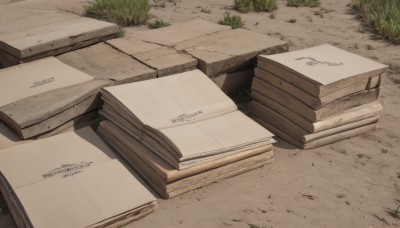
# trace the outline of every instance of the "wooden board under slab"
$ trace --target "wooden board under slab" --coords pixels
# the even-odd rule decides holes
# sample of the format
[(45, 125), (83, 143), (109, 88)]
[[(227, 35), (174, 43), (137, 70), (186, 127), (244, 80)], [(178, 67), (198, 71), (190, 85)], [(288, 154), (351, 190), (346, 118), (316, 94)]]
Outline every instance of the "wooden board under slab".
[[(378, 87), (381, 82), (381, 75), (376, 76), (365, 79), (362, 80), (329, 94), (322, 97), (317, 97), (313, 96), (307, 92), (289, 83), (270, 72), (264, 70), (260, 68), (255, 68), (255, 76), (260, 79), (271, 84), (280, 89), (297, 98), (310, 107), (315, 110), (319, 109), (334, 101), (346, 96), (350, 95), (354, 93)], [(259, 91), (262, 92), (268, 92), (266, 91)]]
[(215, 181), (253, 169), (267, 163), (272, 162), (273, 157), (273, 153), (270, 146), (264, 147), (222, 158), (216, 160), (211, 162), (184, 170), (179, 171), (175, 169), (148, 149), (142, 144), (131, 137), (126, 133), (108, 121), (103, 121), (98, 129), (98, 133), (132, 166), (162, 197), (167, 198), (173, 197), (191, 190), (211, 183)]
[[(314, 110), (304, 103), (295, 97), (264, 81), (255, 77), (253, 80), (252, 90), (256, 91), (260, 94), (269, 98), (275, 101), (297, 113), (309, 121), (314, 122), (321, 120), (336, 113), (342, 112), (350, 108), (360, 105), (372, 102), (378, 99), (380, 92), (380, 88), (371, 89), (356, 93), (350, 95), (337, 100), (317, 110)], [(262, 97), (256, 97), (252, 97), (261, 103), (262, 103)], [(285, 112), (281, 114), (286, 115)]]
[(299, 141), (306, 144), (316, 140), (336, 134), (342, 132), (347, 131), (367, 125), (372, 124), (378, 122), (379, 116), (377, 115), (364, 119), (357, 121), (352, 122), (336, 127), (331, 128), (326, 130), (315, 133), (310, 133), (306, 131), (295, 123), (291, 121), (285, 117), (271, 109), (256, 102), (254, 102), (248, 107), (251, 114), (257, 117), (272, 126), (273, 126), (286, 134)]
[(347, 131), (336, 134), (323, 138), (316, 140), (306, 144), (300, 142), (281, 131), (277, 128), (269, 124), (254, 116), (250, 116), (261, 125), (263, 126), (280, 138), (297, 147), (303, 149), (311, 149), (316, 148), (336, 142), (342, 140), (357, 136), (364, 133), (375, 130), (377, 125), (376, 123), (368, 125)]

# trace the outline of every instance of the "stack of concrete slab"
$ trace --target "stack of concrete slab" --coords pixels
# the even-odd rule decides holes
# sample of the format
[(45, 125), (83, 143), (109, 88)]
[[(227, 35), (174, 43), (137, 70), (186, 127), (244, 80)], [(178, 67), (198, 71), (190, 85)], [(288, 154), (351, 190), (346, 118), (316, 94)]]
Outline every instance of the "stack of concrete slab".
[(347, 138), (375, 129), (382, 106), (377, 101), (379, 94), (381, 81), (387, 66), (356, 55), (329, 45), (322, 45), (316, 47), (280, 54), (267, 56), (261, 55), (258, 60), (258, 66), (255, 71), (256, 77), (253, 82), (252, 89), (252, 96), (254, 100), (250, 106), (250, 111), (256, 121), (278, 136), (300, 148), (314, 148)]
[(99, 90), (102, 87), (110, 84), (110, 81), (96, 79), (65, 64), (52, 57), (50, 57), (32, 62), (0, 70), (0, 119), (22, 139), (26, 139), (39, 136), (46, 133), (50, 135), (56, 133), (61, 132), (69, 128), (77, 128), (93, 124), (98, 120), (97, 108), (100, 107)]
[(273, 143), (272, 134), (239, 111), (234, 103), (205, 75), (199, 69), (162, 78), (104, 88), (102, 92), (103, 108), (99, 113), (107, 120), (100, 123), (98, 133), (158, 192), (162, 196), (166, 198), (172, 197), (216, 181), (263, 165), (272, 161), (273, 153), (271, 144)]
[(31, 9), (27, 7), (21, 7), (19, 2), (10, 4), (0, 6), (0, 68), (3, 68), (25, 62), (27, 62), (49, 56), (55, 55), (86, 46), (105, 40), (116, 37), (118, 32), (118, 26), (110, 23), (79, 16), (74, 14), (59, 10), (47, 10)]
[(121, 51), (130, 55), (149, 66), (158, 70), (158, 76), (163, 76), (177, 73), (197, 67), (212, 79), (226, 93), (232, 92), (246, 83), (250, 83), (253, 76), (253, 69), (256, 62), (256, 56), (260, 54), (273, 54), (288, 51), (288, 46), (286, 42), (255, 32), (243, 29), (238, 29), (232, 30), (230, 27), (216, 24), (200, 19), (196, 19), (183, 23), (178, 23), (164, 28), (144, 31), (131, 30), (127, 30), (125, 37), (107, 41), (108, 44)]
[(6, 201), (10, 211), (18, 227), (120, 227), (147, 215), (154, 211), (157, 206), (155, 198), (136, 174), (132, 174), (115, 158), (113, 153), (107, 145), (88, 127), (75, 132), (71, 132), (9, 148), (0, 151), (0, 189)]

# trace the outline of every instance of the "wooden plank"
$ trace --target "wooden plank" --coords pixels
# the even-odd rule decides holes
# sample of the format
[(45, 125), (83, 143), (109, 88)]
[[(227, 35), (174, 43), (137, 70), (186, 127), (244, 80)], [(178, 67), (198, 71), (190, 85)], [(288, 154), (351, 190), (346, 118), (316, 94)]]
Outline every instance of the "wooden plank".
[[(62, 117), (62, 112), (69, 109), (73, 112), (75, 106), (99, 93), (99, 89), (104, 86), (109, 85), (111, 81), (97, 80), (93, 80), (82, 84), (68, 87), (47, 92), (34, 96), (26, 98), (0, 108), (0, 119), (16, 132), (21, 132), (21, 130), (28, 127), (39, 123), (57, 115), (57, 114), (61, 114), (57, 117)], [(57, 120), (61, 122), (53, 123), (54, 128), (66, 122), (79, 115), (83, 114), (81, 108), (80, 111), (75, 114), (69, 114), (67, 115), (73, 118)], [(93, 109), (99, 105), (90, 105), (86, 107)], [(98, 99), (94, 99), (91, 101), (96, 101)], [(24, 139), (27, 136), (22, 135)], [(32, 137), (35, 135), (28, 134)]]
[(256, 77), (275, 86), (276, 87), (299, 99), (313, 109), (317, 110), (336, 100), (354, 93), (369, 89), (375, 88), (379, 86), (380, 76), (376, 76), (362, 80), (354, 84), (352, 84), (325, 96), (321, 97), (317, 97), (313, 96), (305, 91), (291, 84), (280, 78), (276, 75), (260, 68), (256, 68), (255, 73)]
[(254, 116), (250, 116), (261, 125), (263, 126), (272, 132), (277, 136), (282, 139), (299, 148), (304, 149), (311, 149), (316, 148), (349, 138), (357, 136), (376, 129), (376, 123), (343, 132), (323, 138), (316, 140), (306, 144), (302, 143), (298, 141), (271, 125)]
[(382, 111), (382, 107), (378, 101), (376, 101), (351, 108), (342, 112), (336, 114), (322, 119), (316, 122), (312, 122), (306, 119), (290, 109), (271, 99), (267, 97), (262, 95), (256, 91), (252, 91), (253, 102), (258, 102), (264, 106), (268, 107), (279, 113), (298, 125), (308, 132), (310, 133), (314, 133), (340, 126), (346, 124), (378, 115)]
[(377, 122), (379, 117), (378, 115), (361, 120), (353, 122), (343, 125), (315, 133), (309, 133), (295, 123), (289, 120), (275, 111), (256, 102), (253, 102), (249, 107), (250, 112), (255, 116), (278, 129), (282, 132), (297, 140), (305, 144), (315, 140), (333, 135), (342, 132), (350, 130)]
[[(311, 122), (315, 122), (340, 112), (342, 112), (353, 107), (372, 102), (378, 99), (380, 91), (381, 89), (377, 88), (356, 93), (350, 95), (337, 100), (317, 110), (314, 110), (296, 98), (274, 86), (257, 78), (253, 78), (253, 84), (252, 89), (269, 98), (292, 110)], [(285, 116), (287, 114), (281, 113)]]
[(117, 84), (121, 84), (150, 79), (157, 77), (157, 71), (143, 64), (126, 54), (118, 51), (105, 43), (100, 43), (91, 46), (73, 51), (57, 56), (57, 59), (94, 77), (100, 79), (106, 79), (114, 81)]

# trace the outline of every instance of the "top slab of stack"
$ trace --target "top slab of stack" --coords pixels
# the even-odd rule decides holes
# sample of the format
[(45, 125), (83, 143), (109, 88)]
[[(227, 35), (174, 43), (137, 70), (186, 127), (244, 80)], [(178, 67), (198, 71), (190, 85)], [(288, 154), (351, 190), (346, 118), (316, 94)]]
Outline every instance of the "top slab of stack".
[(190, 70), (196, 69), (197, 65), (197, 60), (191, 56), (183, 53), (178, 52), (174, 49), (169, 47), (162, 46), (157, 44), (149, 43), (136, 39), (136, 36), (130, 35), (128, 34), (124, 37), (107, 41), (107, 43), (120, 51), (129, 55), (143, 63), (148, 66), (156, 70), (158, 77), (174, 74)]
[(259, 56), (258, 68), (259, 67), (277, 76), (308, 93), (315, 97), (322, 97), (361, 81), (381, 74), (386, 71), (387, 66), (370, 60), (332, 46), (326, 44), (315, 47), (281, 54), (265, 56), (263, 55)]
[(2, 25), (0, 29), (0, 67), (5, 67), (23, 62), (30, 61), (44, 57), (58, 54), (85, 46), (110, 38), (115, 37), (118, 31), (118, 26), (114, 24), (83, 17), (67, 12), (55, 10), (40, 10), (21, 7), (17, 3), (0, 6), (0, 21)]
[(260, 54), (274, 54), (288, 51), (288, 44), (284, 41), (252, 31), (244, 29), (237, 29), (233, 30), (225, 30), (183, 41), (174, 46), (176, 50), (186, 52), (199, 60), (199, 68), (209, 76), (217, 76), (223, 73), (228, 73), (247, 68), (256, 62), (256, 56)]
[(65, 53), (56, 57), (57, 59), (75, 68), (96, 78), (112, 80), (116, 84), (120, 84), (155, 78), (157, 75), (157, 71), (143, 64), (126, 54), (116, 50), (110, 46), (104, 43), (100, 43), (88, 47)]
[[(142, 31), (135, 31), (131, 33), (136, 39), (144, 41), (149, 43), (153, 43), (165, 46), (173, 46), (180, 42), (193, 38), (217, 32), (219, 31), (230, 30), (230, 27), (213, 23), (202, 19), (195, 19), (184, 23), (180, 23), (174, 24), (170, 26), (158, 29)], [(127, 35), (130, 35), (131, 31), (127, 30)]]

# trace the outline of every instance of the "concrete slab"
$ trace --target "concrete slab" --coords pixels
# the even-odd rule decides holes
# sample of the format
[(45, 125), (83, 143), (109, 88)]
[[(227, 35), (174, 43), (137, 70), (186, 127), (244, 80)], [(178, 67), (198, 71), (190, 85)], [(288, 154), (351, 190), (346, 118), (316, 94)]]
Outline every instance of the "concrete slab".
[(189, 54), (198, 59), (199, 63), (198, 69), (199, 68), (209, 76), (215, 76), (224, 73), (228, 73), (237, 71), (256, 63), (256, 57), (260, 54), (274, 54), (288, 51), (288, 44), (284, 41), (245, 29), (235, 29), (216, 32), (211, 34), (183, 41), (174, 46), (175, 49)]
[(58, 10), (47, 10), (30, 9), (23, 7), (18, 7), (18, 2), (0, 7), (0, 21), (2, 25), (0, 28), (0, 50), (13, 57), (20, 62), (26, 62), (45, 57), (58, 54), (92, 44), (109, 38), (116, 37), (118, 30), (118, 26), (111, 23), (78, 16), (74, 14)]
[(182, 23), (178, 23), (170, 25), (170, 26), (158, 29), (148, 30), (143, 31), (127, 30), (127, 35), (134, 35), (136, 39), (141, 40), (146, 42), (158, 44), (166, 46), (172, 46), (176, 44), (185, 40), (217, 32), (231, 29), (231, 27), (217, 24), (199, 18)]
[(95, 45), (80, 49), (57, 56), (59, 60), (96, 78), (103, 79), (108, 79), (113, 81), (117, 84), (127, 83), (132, 82), (149, 79), (157, 77), (157, 71), (143, 64), (126, 54), (116, 50), (109, 45), (104, 43), (100, 43)]
[(189, 55), (179, 52), (172, 48), (166, 47), (160, 45), (148, 43), (136, 39), (129, 35), (128, 36), (121, 38), (111, 40), (107, 41), (108, 44), (121, 51), (129, 55), (150, 67), (157, 70), (158, 77), (160, 77), (178, 73), (190, 70), (196, 69), (197, 65), (197, 60)]

